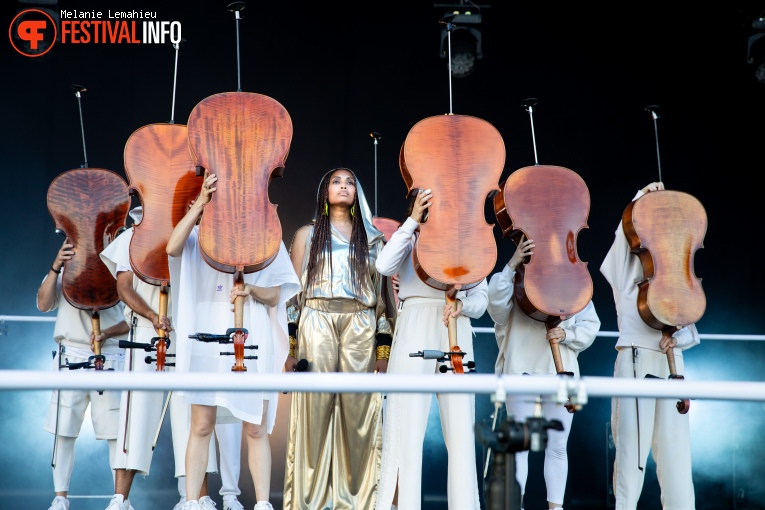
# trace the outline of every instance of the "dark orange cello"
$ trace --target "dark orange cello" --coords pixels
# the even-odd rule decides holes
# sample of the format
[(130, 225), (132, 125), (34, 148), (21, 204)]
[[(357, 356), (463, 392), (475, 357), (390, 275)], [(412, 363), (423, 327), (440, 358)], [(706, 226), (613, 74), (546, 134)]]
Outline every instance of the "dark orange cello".
[[(73, 307), (90, 312), (93, 332), (96, 337), (100, 335), (100, 311), (115, 306), (119, 301), (115, 280), (98, 255), (125, 228), (130, 202), (126, 181), (112, 170), (88, 167), (81, 107), (81, 93), (87, 89), (80, 85), (72, 85), (78, 102), (83, 143), (84, 163), (81, 168), (67, 171), (55, 178), (48, 188), (47, 203), (49, 211), (55, 224), (56, 232), (65, 236), (69, 242), (75, 246), (74, 255), (64, 266), (62, 277), (62, 294)], [(86, 368), (104, 370), (105, 357), (101, 353), (101, 344), (95, 341), (94, 354), (86, 363), (69, 365), (69, 369)]]
[[(638, 284), (638, 312), (645, 323), (655, 329), (662, 331), (662, 336), (670, 338), (679, 329), (696, 323), (703, 316), (706, 306), (706, 300), (700, 279), (694, 274), (694, 255), (702, 246), (707, 227), (706, 211), (698, 199), (684, 192), (663, 190), (648, 193), (629, 204), (624, 211), (622, 219), (623, 230), (633, 253), (637, 256), (643, 269), (643, 279)], [(652, 115), (656, 135), (657, 157), (660, 183), (662, 178), (659, 154), (657, 119), (658, 106), (653, 105), (646, 108)], [(677, 374), (673, 349), (668, 349), (666, 354), (669, 367), (669, 379), (685, 379)], [(685, 414), (689, 411), (690, 399), (680, 399), (676, 406), (679, 413)]]
[[(124, 152), (125, 171), (128, 177), (130, 194), (140, 197), (143, 210), (142, 221), (135, 225), (129, 249), (131, 267), (136, 276), (146, 283), (160, 287), (159, 314), (161, 320), (167, 316), (170, 275), (165, 247), (175, 226), (186, 213), (190, 202), (197, 195), (203, 180), (197, 175), (188, 145), (187, 126), (174, 123), (175, 78), (170, 123), (150, 124), (137, 129), (126, 142)], [(149, 351), (155, 351), (157, 357), (146, 356), (146, 363), (156, 362), (156, 371), (164, 371), (165, 365), (174, 367), (174, 363), (166, 363), (166, 358), (175, 356), (166, 352), (170, 341), (165, 330), (159, 330), (158, 337), (153, 338)], [(176, 74), (179, 48), (179, 43), (173, 45), (176, 53)], [(125, 347), (147, 348), (143, 344), (129, 345), (125, 342)]]
[[(244, 287), (244, 274), (258, 271), (268, 266), (278, 254), (282, 240), (282, 231), (275, 205), (269, 201), (268, 186), (273, 177), (281, 177), (289, 149), (293, 132), (291, 119), (286, 109), (274, 99), (260, 94), (242, 92), (239, 74), (237, 92), (220, 93), (208, 97), (197, 104), (190, 114), (188, 124), (189, 143), (196, 161), (198, 174), (208, 171), (217, 175), (216, 192), (206, 207), (200, 224), (199, 242), (203, 258), (212, 267), (222, 272), (234, 273), (234, 285), (240, 289)], [(233, 337), (235, 361), (232, 371), (246, 371), (243, 359), (257, 359), (257, 356), (244, 357), (244, 343), (248, 333), (243, 327), (243, 297), (239, 296), (234, 303), (235, 327), (228, 330), (224, 337)], [(245, 2), (235, 2), (228, 5), (228, 10), (235, 13), (237, 31), (237, 67), (239, 71), (239, 22)], [(197, 334), (194, 338), (209, 341), (219, 341), (216, 335)]]
[[(530, 115), (536, 165), (515, 170), (500, 186), (501, 192), (494, 197), (494, 210), (504, 237), (509, 237), (519, 246), (523, 237), (534, 240), (534, 254), (517, 269), (514, 284), (514, 291), (517, 303), (526, 315), (545, 324), (548, 330), (584, 309), (592, 298), (593, 286), (586, 262), (580, 261), (577, 250), (577, 237), (580, 230), (586, 228), (590, 205), (589, 190), (581, 177), (570, 169), (558, 166), (538, 165), (533, 120), (533, 107), (538, 103), (534, 97), (521, 102)], [(574, 375), (563, 367), (559, 344), (551, 340), (550, 345), (556, 372), (561, 375)], [(573, 413), (572, 404), (566, 404), (567, 409)]]
[[(428, 286), (445, 291), (446, 302), (456, 310), (456, 292), (476, 286), (492, 271), (496, 262), (497, 250), (491, 225), (486, 223), (484, 216), (484, 203), (487, 197), (498, 190), (497, 184), (505, 163), (505, 148), (503, 139), (494, 126), (478, 117), (452, 114), (450, 97), (450, 113), (421, 120), (411, 128), (400, 151), (399, 161), (401, 172), (410, 195), (416, 194), (419, 189), (432, 189), (435, 199), (428, 211), (427, 219), (420, 227), (420, 232), (412, 253), (415, 272)], [(456, 319), (451, 316), (448, 323), (451, 362), (455, 373), (464, 373), (462, 361), (464, 354), (458, 345)], [(453, 15), (441, 20), (451, 35)]]

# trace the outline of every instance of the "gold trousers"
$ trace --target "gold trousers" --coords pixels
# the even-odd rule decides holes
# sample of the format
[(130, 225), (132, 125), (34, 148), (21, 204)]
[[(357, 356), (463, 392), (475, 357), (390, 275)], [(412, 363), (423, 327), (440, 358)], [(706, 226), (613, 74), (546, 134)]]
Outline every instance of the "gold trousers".
[[(380, 393), (293, 393), (291, 398), (289, 438), (285, 471), (284, 510), (373, 510), (375, 503), (380, 465), (382, 432), (381, 421), (382, 397)], [(298, 359), (306, 358), (310, 372), (373, 372), (375, 363), (375, 311), (351, 300), (320, 300), (312, 299), (307, 301), (301, 313), (297, 354)]]

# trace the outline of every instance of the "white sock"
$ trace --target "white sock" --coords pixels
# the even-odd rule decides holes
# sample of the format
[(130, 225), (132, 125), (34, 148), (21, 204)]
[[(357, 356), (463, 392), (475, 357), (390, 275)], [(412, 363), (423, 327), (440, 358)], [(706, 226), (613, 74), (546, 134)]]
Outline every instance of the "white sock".
[(112, 499), (116, 499), (119, 501), (117, 502), (123, 503), (124, 501), (124, 496), (120, 494), (114, 494), (112, 498)]

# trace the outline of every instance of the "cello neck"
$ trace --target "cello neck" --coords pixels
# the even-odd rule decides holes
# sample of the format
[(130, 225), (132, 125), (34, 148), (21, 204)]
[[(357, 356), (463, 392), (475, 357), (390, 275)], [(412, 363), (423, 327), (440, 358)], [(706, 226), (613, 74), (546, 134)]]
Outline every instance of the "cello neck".
[[(238, 296), (234, 301), (234, 328), (243, 328), (243, 312), (244, 296)], [(234, 277), (234, 287), (238, 290), (243, 290), (244, 286), (243, 271), (238, 267)]]
[(100, 315), (98, 309), (94, 309), (91, 314), (91, 322), (93, 334), (95, 339), (93, 350), (95, 355), (101, 355), (101, 344), (97, 340), (101, 334), (100, 321)]
[[(457, 330), (456, 317), (449, 316), (448, 323), (448, 331), (449, 345), (451, 349), (458, 347)], [(452, 289), (445, 292), (445, 298), (447, 305), (449, 305), (454, 312), (457, 308), (456, 299), (456, 289)]]
[[(159, 316), (159, 321), (162, 322), (167, 316), (168, 303), (169, 287), (169, 282), (164, 282), (160, 285), (159, 306), (158, 314)], [(163, 329), (158, 330), (158, 336), (161, 338), (166, 338), (168, 333)]]

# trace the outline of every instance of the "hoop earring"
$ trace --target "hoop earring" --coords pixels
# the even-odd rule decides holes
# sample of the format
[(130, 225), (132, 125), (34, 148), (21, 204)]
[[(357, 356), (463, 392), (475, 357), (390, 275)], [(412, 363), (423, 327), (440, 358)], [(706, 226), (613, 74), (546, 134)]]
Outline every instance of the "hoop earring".
[(329, 203), (325, 202), (324, 207), (324, 216), (328, 216), (328, 204)]
[(351, 207), (350, 212), (350, 214), (353, 218), (355, 214), (355, 204)]

